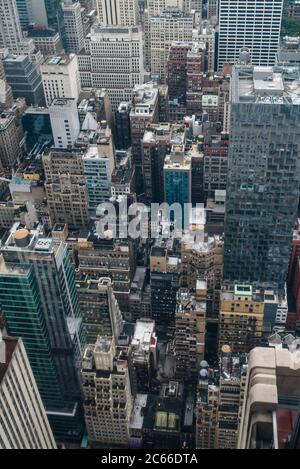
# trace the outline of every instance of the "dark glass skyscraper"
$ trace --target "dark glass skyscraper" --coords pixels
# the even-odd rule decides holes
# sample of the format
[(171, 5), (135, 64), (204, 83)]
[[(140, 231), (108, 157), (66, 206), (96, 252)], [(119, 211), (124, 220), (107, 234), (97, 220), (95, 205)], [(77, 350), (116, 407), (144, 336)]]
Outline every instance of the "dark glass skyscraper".
[(300, 83), (298, 75), (285, 74), (283, 70), (279, 68), (244, 66), (236, 66), (233, 71), (231, 97), (231, 120), (225, 228), (224, 282), (248, 282), (252, 284), (273, 286), (283, 289), (286, 277), (294, 222), (297, 212), (299, 198), (300, 134)]
[(81, 412), (82, 402), (78, 370), (80, 363), (82, 346), (84, 342), (81, 319), (73, 271), (66, 245), (62, 242), (55, 242), (51, 239), (45, 238), (36, 230), (30, 232), (25, 229), (17, 229), (13, 228), (6, 243), (1, 249), (0, 278), (0, 300), (2, 312), (5, 318), (9, 334), (22, 337), (28, 357), (53, 431), (57, 439), (79, 439), (82, 432), (82, 416)]

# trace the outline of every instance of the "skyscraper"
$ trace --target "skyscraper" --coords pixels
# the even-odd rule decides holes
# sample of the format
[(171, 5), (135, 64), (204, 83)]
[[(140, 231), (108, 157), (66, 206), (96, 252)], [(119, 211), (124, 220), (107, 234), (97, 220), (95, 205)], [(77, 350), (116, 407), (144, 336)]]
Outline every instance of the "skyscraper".
[(138, 0), (118, 0), (117, 2), (112, 0), (97, 0), (98, 21), (106, 25), (115, 25), (130, 26), (139, 24), (139, 13)]
[(0, 329), (0, 439), (0, 449), (56, 449), (54, 438), (48, 420), (25, 349), (22, 339), (3, 336)]
[(223, 64), (228, 63), (237, 63), (240, 49), (245, 47), (250, 50), (251, 58), (251, 62), (255, 65), (269, 66), (274, 65), (279, 42), (282, 14), (282, 10), (283, 0), (220, 0), (219, 17), (219, 51), (218, 68), (221, 69)]
[(141, 85), (144, 81), (143, 48), (143, 38), (141, 28), (137, 26), (104, 26), (100, 24), (95, 24), (85, 39), (85, 51), (78, 56), (80, 76), (82, 88), (106, 88), (112, 105), (113, 113), (117, 110), (121, 101), (131, 101), (133, 93), (132, 90), (135, 85)]
[(71, 0), (63, 0), (62, 5), (63, 35), (62, 33), (64, 45), (66, 52), (70, 52), (75, 53), (79, 52), (84, 46), (84, 32), (82, 15), (81, 11), (82, 7), (79, 1), (74, 2)]
[(22, 28), (28, 26), (29, 21), (28, 14), (27, 4), (28, 0), (16, 0), (16, 3), (19, 15), (20, 23), (22, 27)]
[(150, 43), (151, 65), (151, 73), (153, 77), (158, 77), (164, 84), (166, 80), (167, 70), (167, 62), (171, 45), (173, 41), (192, 41), (193, 20), (193, 16), (176, 9), (165, 10), (161, 15), (150, 18)]
[(87, 225), (89, 221), (88, 204), (88, 193), (83, 168), (83, 160), (84, 150), (80, 149), (51, 149), (43, 155), (43, 162), (46, 179), (45, 185), (52, 227), (56, 223), (63, 224), (67, 223), (71, 229), (77, 230), (82, 227)]
[(19, 44), (23, 39), (18, 9), (17, 8), (16, 0), (0, 0), (0, 48), (8, 48), (10, 52), (18, 52)]
[(6, 320), (9, 335), (22, 337), (35, 379), (53, 431), (57, 439), (79, 439), (82, 433), (81, 394), (78, 366), (80, 362), (81, 349), (84, 342), (79, 306), (71, 263), (66, 244), (43, 237), (40, 231), (21, 229), (15, 224), (1, 250), (0, 283), (0, 297), (2, 312)]
[(61, 56), (47, 57), (41, 65), (41, 71), (44, 90), (47, 106), (50, 106), (52, 102), (55, 98), (72, 98), (78, 101), (81, 88), (77, 56), (74, 54), (65, 54)]
[(264, 68), (248, 66), (238, 66), (233, 69), (231, 96), (231, 129), (229, 151), (225, 230), (224, 281), (244, 282), (261, 286), (274, 286), (283, 290), (288, 266), (293, 227), (297, 211), (299, 196), (299, 157), (300, 147), (299, 128), (300, 102), (298, 96), (300, 85), (298, 76), (285, 75), (284, 70), (279, 68)]

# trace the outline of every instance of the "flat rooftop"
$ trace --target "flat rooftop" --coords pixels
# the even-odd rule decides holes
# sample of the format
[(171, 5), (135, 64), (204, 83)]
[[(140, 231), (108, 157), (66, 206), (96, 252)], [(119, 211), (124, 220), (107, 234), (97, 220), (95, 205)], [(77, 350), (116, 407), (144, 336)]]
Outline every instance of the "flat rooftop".
[(277, 104), (300, 105), (300, 81), (298, 73), (289, 72), (281, 67), (264, 67), (242, 66), (235, 66), (233, 70), (232, 87), (232, 103), (248, 103)]

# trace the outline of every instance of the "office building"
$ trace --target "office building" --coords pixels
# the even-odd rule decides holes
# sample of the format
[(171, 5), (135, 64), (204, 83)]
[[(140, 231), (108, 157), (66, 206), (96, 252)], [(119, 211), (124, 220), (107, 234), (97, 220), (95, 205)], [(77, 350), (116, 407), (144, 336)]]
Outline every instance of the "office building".
[(30, 25), (27, 29), (27, 34), (29, 39), (33, 39), (36, 48), (40, 51), (43, 56), (47, 57), (51, 55), (56, 56), (61, 55), (63, 52), (61, 40), (59, 33), (53, 29), (45, 28), (41, 28), (34, 25)]
[(141, 171), (142, 165), (142, 139), (147, 125), (158, 122), (159, 115), (158, 108), (158, 89), (151, 82), (144, 85), (135, 87), (133, 95), (133, 104), (130, 113), (131, 135), (132, 160), (135, 166)]
[(17, 163), (20, 163), (25, 153), (24, 148), (24, 136), (23, 131), (18, 120), (17, 116), (12, 114), (2, 114), (0, 118), (0, 157), (1, 165), (6, 169), (11, 169), (15, 167)]
[(83, 52), (78, 55), (81, 84), (82, 88), (105, 88), (111, 101), (113, 113), (117, 110), (120, 102), (127, 102), (131, 101), (133, 94), (132, 90), (136, 85), (140, 85), (144, 83), (143, 43), (142, 32), (139, 26), (104, 26), (97, 24), (92, 27), (91, 31), (85, 39), (85, 47)]
[(229, 145), (229, 135), (225, 133), (220, 133), (222, 134), (207, 137), (204, 142), (203, 152), (204, 154), (204, 183), (205, 199), (214, 197), (216, 190), (226, 190), (227, 182), (228, 151)]
[(55, 148), (69, 148), (73, 146), (80, 133), (80, 125), (76, 100), (72, 98), (55, 98), (49, 107), (49, 113), (54, 144)]
[(16, 0), (1, 0), (0, 5), (0, 48), (7, 48), (10, 53), (17, 53), (19, 50), (19, 45), (23, 38), (18, 10)]
[(43, 158), (43, 163), (46, 179), (45, 186), (52, 227), (56, 224), (68, 224), (70, 228), (76, 230), (87, 225), (89, 221), (88, 204), (88, 193), (83, 168), (83, 158), (84, 152), (80, 149), (72, 149), (72, 150), (53, 148), (44, 153)]
[(0, 416), (1, 425), (0, 430), (0, 449), (56, 449), (56, 445), (32, 370), (22, 339), (3, 336), (0, 329), (0, 401), (1, 405)]
[(137, 321), (137, 320), (150, 317), (150, 286), (147, 280), (147, 269), (144, 267), (137, 267), (131, 285), (130, 289), (129, 302), (129, 308), (130, 316), (132, 321)]
[(207, 19), (215, 24), (219, 23), (218, 22), (219, 8), (219, 0), (208, 0), (207, 7)]
[(130, 120), (131, 102), (121, 102), (115, 114), (116, 141), (115, 143), (118, 150), (127, 150), (131, 145), (131, 137)]
[(206, 361), (202, 361), (200, 365), (199, 379), (197, 387), (196, 420), (196, 449), (237, 449), (238, 433), (243, 402), (248, 360), (246, 354), (233, 354), (229, 346), (225, 346), (220, 354), (218, 366), (213, 370)]
[(118, 337), (122, 331), (123, 327), (123, 322), (122, 315), (120, 310), (112, 288), (111, 280), (106, 278), (99, 278), (99, 280), (94, 280), (83, 274), (77, 272), (76, 281), (76, 285), (83, 324), (84, 333), (87, 344), (95, 344), (99, 335), (109, 337)]
[(55, 98), (71, 98), (78, 101), (81, 88), (77, 56), (74, 54), (67, 54), (59, 57), (47, 57), (40, 67), (41, 71), (44, 91), (47, 106), (50, 106)]
[(4, 67), (2, 60), (0, 60), (0, 112), (3, 112), (4, 110), (8, 110), (12, 107), (13, 103), (13, 97), (12, 90), (9, 84), (7, 83), (5, 74)]
[(166, 248), (157, 246), (151, 248), (150, 263), (150, 276), (151, 298), (151, 317), (159, 325), (167, 325), (173, 322), (175, 316), (177, 301), (177, 294), (180, 283), (180, 260), (175, 257), (168, 256)]
[(237, 66), (234, 70), (231, 85), (231, 102), (230, 141), (228, 159), (228, 168), (225, 231), (224, 281), (254, 283), (260, 286), (273, 286), (283, 291), (288, 267), (290, 248), (298, 204), (299, 172), (297, 160), (300, 148), (298, 117), (300, 110), (297, 94), (300, 89), (297, 75), (287, 77), (282, 69)]
[(227, 63), (234, 64), (238, 63), (240, 50), (244, 48), (248, 49), (250, 53), (250, 60), (253, 65), (260, 66), (270, 66), (274, 65), (279, 42), (282, 16), (282, 12), (283, 0), (219, 0), (219, 26), (218, 69), (221, 70), (223, 65)]
[(223, 287), (221, 294), (220, 314), (219, 319), (219, 349), (221, 350), (224, 345), (229, 345), (233, 352), (243, 352), (247, 353), (253, 348), (261, 344), (265, 334), (271, 334), (273, 329), (276, 324), (285, 324), (288, 310), (286, 300), (278, 295), (275, 290), (261, 288), (255, 289), (248, 285), (235, 285), (232, 287)]
[(165, 160), (163, 174), (164, 172), (164, 180), (165, 200), (170, 206), (175, 203), (180, 204), (182, 209), (182, 223), (188, 222), (189, 217), (189, 213), (184, 213), (185, 205), (191, 203), (191, 158), (185, 154), (185, 147), (181, 144), (174, 144), (171, 149), (171, 153), (167, 156)]
[(202, 72), (204, 71), (205, 55), (205, 44), (196, 44), (192, 45), (190, 49), (187, 53), (187, 60), (186, 64), (187, 68), (186, 81), (186, 107), (188, 115), (197, 115), (201, 112), (201, 108), (199, 104), (201, 102), (202, 80)]
[(285, 348), (256, 348), (250, 352), (247, 379), (245, 387), (244, 404), (241, 419), (238, 443), (238, 449), (299, 449), (300, 445), (299, 438), (299, 372), (300, 368), (299, 353), (293, 345), (289, 350)]
[(135, 271), (135, 255), (131, 241), (119, 239), (113, 239), (109, 233), (105, 239), (99, 237), (94, 227), (89, 227), (89, 230), (84, 229), (79, 234), (78, 241), (74, 246), (76, 253), (76, 266), (80, 272), (86, 274), (92, 279), (98, 280), (103, 277), (112, 279), (113, 291), (115, 295), (122, 312), (128, 312), (129, 308), (129, 299), (130, 287)]
[(83, 49), (84, 45), (84, 36), (85, 38), (84, 30), (82, 14), (82, 7), (79, 1), (74, 2), (71, 0), (63, 0), (61, 7), (62, 11), (62, 18), (63, 30), (62, 34), (64, 45), (65, 51), (69, 53), (78, 53)]
[(10, 335), (22, 337), (34, 376), (54, 434), (59, 441), (64, 439), (79, 440), (82, 434), (81, 393), (78, 376), (78, 365), (84, 340), (79, 306), (71, 263), (66, 244), (44, 237), (38, 229), (29, 231), (14, 224), (5, 244), (1, 248), (0, 289), (0, 297), (2, 312), (6, 320), (7, 331)]
[(194, 39), (205, 44), (206, 50), (206, 69), (209, 71), (214, 71), (216, 67), (216, 37), (216, 31), (214, 27), (206, 20), (201, 22), (200, 27)]
[(60, 31), (62, 24), (62, 19), (61, 0), (27, 0), (27, 9), (28, 13), (29, 23), (35, 23), (40, 25), (43, 27), (55, 29), (56, 31)]
[(28, 11), (27, 4), (28, 0), (16, 0), (16, 4), (19, 16), (20, 24), (22, 29), (24, 29), (28, 26), (29, 20), (28, 15)]
[(197, 382), (200, 363), (204, 359), (205, 347), (206, 315), (206, 302), (207, 292), (206, 281), (198, 282), (195, 295), (190, 294), (188, 290), (181, 289), (178, 293), (175, 320), (174, 349), (175, 351), (175, 377), (179, 380), (187, 380), (190, 382)]
[(89, 145), (86, 152), (83, 157), (83, 169), (86, 179), (89, 201), (89, 209), (91, 214), (95, 216), (98, 205), (109, 200), (110, 196), (110, 191), (112, 179), (112, 175), (115, 168), (115, 150), (111, 130), (105, 125), (101, 128), (96, 130), (96, 138), (94, 142)]
[(142, 146), (143, 170), (144, 179), (145, 199), (147, 204), (164, 202), (165, 198), (164, 189), (164, 171), (163, 173), (165, 158), (174, 143), (184, 143), (185, 134), (181, 126), (175, 124), (171, 125), (167, 123), (165, 124), (154, 124), (148, 125), (143, 137)]
[(157, 77), (162, 83), (166, 83), (167, 71), (167, 62), (171, 45), (173, 41), (192, 41), (193, 20), (193, 16), (176, 9), (171, 9), (164, 12), (158, 16), (150, 17), (150, 40), (151, 62), (151, 76), (156, 79)]
[(248, 362), (247, 354), (234, 354), (229, 346), (224, 346), (220, 352), (219, 365), (219, 371), (220, 375), (219, 382), (218, 420), (216, 435), (216, 448), (223, 449), (232, 450), (237, 448), (238, 434), (241, 412), (243, 404), (244, 392)]
[(198, 281), (206, 280), (207, 284), (207, 319), (214, 318), (218, 318), (219, 312), (220, 293), (221, 287), (223, 267), (223, 240), (218, 236), (211, 236), (199, 241), (195, 235), (190, 236), (184, 236), (181, 245), (182, 279), (182, 286), (190, 290), (195, 291)]
[(155, 322), (150, 319), (143, 318), (136, 321), (134, 332), (131, 343), (131, 347), (130, 358), (132, 378), (131, 377), (132, 393), (134, 396), (138, 393), (146, 393), (150, 391), (152, 386), (152, 381), (155, 376), (155, 374), (157, 367), (157, 339), (155, 331)]
[(83, 390), (85, 399), (84, 404), (86, 426), (90, 443), (94, 448), (99, 444), (117, 445), (123, 447), (128, 447), (129, 441), (129, 426), (133, 402), (131, 391), (129, 372), (128, 359), (126, 352), (116, 347), (116, 339), (103, 336), (99, 336), (95, 344), (87, 346), (84, 352), (82, 363), (82, 376)]
[(140, 23), (139, 14), (139, 6), (137, 0), (119, 0), (117, 3), (112, 0), (96, 0), (97, 5), (98, 21), (105, 25), (130, 26), (136, 25)]
[(28, 105), (39, 106), (43, 106), (45, 102), (41, 75), (38, 64), (33, 62), (28, 55), (15, 55), (6, 57), (3, 62), (7, 82), (11, 87), (15, 99), (21, 98), (25, 98)]

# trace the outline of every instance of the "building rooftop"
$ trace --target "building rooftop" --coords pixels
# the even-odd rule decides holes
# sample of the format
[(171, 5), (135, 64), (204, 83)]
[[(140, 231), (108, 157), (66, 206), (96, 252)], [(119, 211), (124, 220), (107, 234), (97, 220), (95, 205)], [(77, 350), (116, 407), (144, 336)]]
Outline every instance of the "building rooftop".
[(56, 66), (63, 67), (68, 66), (74, 59), (77, 56), (74, 54), (63, 54), (59, 56), (48, 56), (44, 61), (42, 65), (42, 67), (46, 65), (47, 66), (53, 66), (58, 67)]
[(135, 328), (134, 335), (132, 339), (133, 357), (134, 360), (141, 358), (147, 357), (150, 352), (151, 347), (156, 346), (156, 339), (154, 331), (155, 329), (155, 322), (151, 320), (146, 319), (144, 320), (137, 320)]
[(265, 67), (243, 66), (238, 65), (233, 68), (232, 89), (232, 103), (248, 103), (279, 104), (300, 105), (300, 80), (298, 74), (294, 74), (283, 68), (279, 67)]

